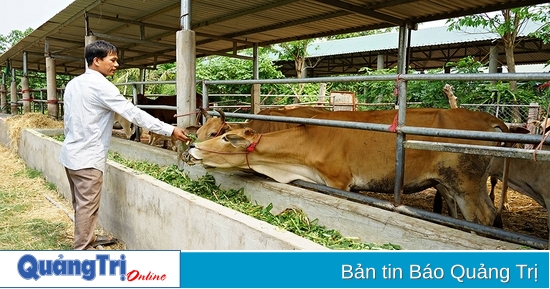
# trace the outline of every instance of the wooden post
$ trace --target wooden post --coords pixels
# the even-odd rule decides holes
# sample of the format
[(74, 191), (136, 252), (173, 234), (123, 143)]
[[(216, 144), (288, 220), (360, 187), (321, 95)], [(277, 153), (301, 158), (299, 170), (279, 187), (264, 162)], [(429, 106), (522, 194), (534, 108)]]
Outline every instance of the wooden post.
[(260, 96), (260, 91), (261, 85), (259, 84), (253, 84), (251, 90), (251, 112), (255, 114), (259, 113), (261, 109), (260, 106), (261, 101)]
[(452, 90), (452, 86), (448, 84), (446, 84), (443, 89), (448, 98), (450, 106), (451, 109), (458, 108), (457, 102), (457, 98), (454, 94)]

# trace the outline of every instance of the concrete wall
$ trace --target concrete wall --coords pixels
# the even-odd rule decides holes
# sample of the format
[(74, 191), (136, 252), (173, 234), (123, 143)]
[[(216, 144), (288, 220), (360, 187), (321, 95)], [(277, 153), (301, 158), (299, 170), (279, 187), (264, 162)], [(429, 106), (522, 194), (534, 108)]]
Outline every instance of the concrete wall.
[[(115, 162), (108, 161), (102, 194), (99, 224), (102, 228), (124, 241), (129, 249), (226, 250), (326, 250), (326, 248), (310, 241), (253, 218), (171, 186), (144, 174), (140, 174)], [(63, 195), (70, 200), (70, 194), (64, 170), (58, 161), (61, 143), (50, 138), (45, 137), (44, 133), (52, 135), (59, 134), (61, 130), (26, 130), (21, 133), (20, 156), (26, 161), (27, 165), (43, 172), (46, 179), (55, 184)]]
[[(126, 242), (129, 249), (214, 249), (259, 250), (298, 249), (316, 250), (324, 248), (309, 241), (237, 212), (168, 185), (147, 175), (137, 174), (122, 165), (109, 161), (106, 173), (100, 213), (100, 226)], [(261, 177), (238, 171), (207, 171), (200, 166), (188, 166), (179, 162), (175, 152), (113, 137), (111, 149), (120, 153), (124, 158), (154, 162), (163, 165), (179, 164), (182, 169), (193, 178), (209, 173), (213, 175), (222, 188), (243, 188), (253, 202), (263, 205), (273, 204), (273, 212), (277, 213), (287, 208), (300, 208), (312, 219), (318, 219), (320, 224), (339, 231), (345, 236), (356, 237), (366, 242), (399, 244), (405, 249), (420, 250), (519, 249), (519, 245), (487, 238), (410, 217), (289, 185), (273, 182)], [(60, 192), (68, 198), (68, 186), (62, 166), (57, 161), (61, 144), (53, 139), (44, 137), (44, 134), (52, 135), (62, 133), (58, 130), (28, 130), (23, 132), (19, 152), (28, 165), (43, 172), (47, 180), (57, 185)], [(44, 159), (45, 151), (51, 156)], [(4, 132), (0, 123), (0, 135)]]

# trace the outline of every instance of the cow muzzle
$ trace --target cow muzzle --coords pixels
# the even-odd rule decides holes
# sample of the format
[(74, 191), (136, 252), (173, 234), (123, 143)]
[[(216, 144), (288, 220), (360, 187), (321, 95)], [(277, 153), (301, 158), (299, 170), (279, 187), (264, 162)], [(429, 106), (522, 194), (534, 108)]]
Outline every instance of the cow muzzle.
[(200, 163), (200, 159), (196, 158), (191, 154), (191, 150), (196, 150), (195, 146), (194, 144), (190, 144), (185, 151), (183, 151), (181, 156), (182, 160), (188, 164), (189, 165), (195, 165), (196, 163)]

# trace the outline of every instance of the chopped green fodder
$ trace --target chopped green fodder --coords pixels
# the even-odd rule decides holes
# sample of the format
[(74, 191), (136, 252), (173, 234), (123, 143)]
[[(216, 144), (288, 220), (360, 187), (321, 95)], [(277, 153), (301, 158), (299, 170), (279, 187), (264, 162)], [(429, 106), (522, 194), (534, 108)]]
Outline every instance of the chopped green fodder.
[(227, 190), (223, 190), (217, 185), (213, 176), (208, 173), (195, 181), (190, 178), (175, 165), (164, 167), (158, 165), (145, 162), (128, 160), (123, 158), (117, 153), (109, 153), (109, 159), (126, 166), (136, 171), (144, 173), (190, 193), (194, 194), (273, 225), (281, 228), (331, 249), (340, 250), (374, 250), (378, 249), (395, 250), (400, 250), (401, 246), (389, 243), (381, 245), (370, 243), (360, 242), (356, 239), (342, 236), (338, 231), (326, 228), (318, 224), (318, 220), (309, 220), (303, 211), (296, 209), (287, 209), (279, 214), (275, 215), (271, 213), (272, 206), (271, 204), (266, 207), (251, 203), (245, 194), (243, 189), (236, 190), (232, 189)]

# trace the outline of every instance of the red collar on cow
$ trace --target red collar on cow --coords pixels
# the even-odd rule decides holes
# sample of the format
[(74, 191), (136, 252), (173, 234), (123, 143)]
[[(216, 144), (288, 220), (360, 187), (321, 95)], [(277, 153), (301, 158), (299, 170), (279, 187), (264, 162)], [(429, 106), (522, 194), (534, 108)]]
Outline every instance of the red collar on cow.
[(252, 152), (254, 151), (262, 136), (262, 134), (259, 134), (259, 136), (257, 140), (257, 141), (251, 143), (246, 149), (247, 152)]

